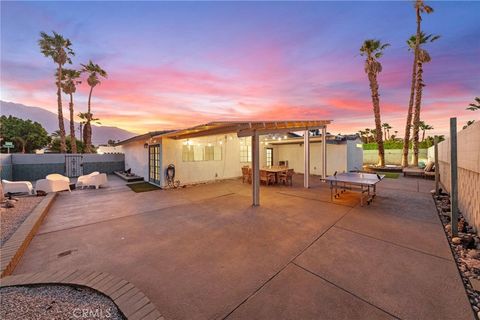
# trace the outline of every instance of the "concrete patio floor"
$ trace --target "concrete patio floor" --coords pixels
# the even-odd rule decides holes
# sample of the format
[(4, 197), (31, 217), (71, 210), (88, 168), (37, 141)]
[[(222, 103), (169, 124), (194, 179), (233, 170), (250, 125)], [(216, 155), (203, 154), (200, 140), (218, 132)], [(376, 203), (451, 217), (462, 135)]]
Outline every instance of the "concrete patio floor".
[(81, 268), (107, 272), (131, 282), (146, 294), (167, 319), (470, 319), (474, 317), (429, 191), (434, 187), (432, 181), (412, 178), (387, 179), (379, 183), (376, 200), (369, 206), (360, 207), (358, 193), (346, 193), (332, 204), (327, 186), (314, 177), (312, 189), (302, 189), (302, 176), (295, 176), (294, 187), (261, 187), (261, 207), (251, 207), (251, 186), (234, 180), (179, 189), (134, 193), (118, 179), (110, 176), (111, 186), (105, 189), (78, 191), (60, 194), (40, 230), (16, 269), (15, 274), (64, 268)]

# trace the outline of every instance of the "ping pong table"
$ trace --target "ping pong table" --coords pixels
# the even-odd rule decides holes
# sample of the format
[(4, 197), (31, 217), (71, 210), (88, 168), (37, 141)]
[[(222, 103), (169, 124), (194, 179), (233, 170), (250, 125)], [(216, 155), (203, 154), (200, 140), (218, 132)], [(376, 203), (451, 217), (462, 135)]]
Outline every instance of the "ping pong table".
[(356, 191), (361, 193), (361, 207), (364, 203), (364, 198), (366, 198), (368, 206), (372, 202), (376, 194), (376, 184), (382, 180), (386, 176), (378, 174), (350, 172), (337, 174), (335, 171), (335, 174), (331, 176), (326, 177), (325, 181), (329, 183), (331, 194), (331, 202), (335, 198), (339, 198), (341, 194), (347, 190)]

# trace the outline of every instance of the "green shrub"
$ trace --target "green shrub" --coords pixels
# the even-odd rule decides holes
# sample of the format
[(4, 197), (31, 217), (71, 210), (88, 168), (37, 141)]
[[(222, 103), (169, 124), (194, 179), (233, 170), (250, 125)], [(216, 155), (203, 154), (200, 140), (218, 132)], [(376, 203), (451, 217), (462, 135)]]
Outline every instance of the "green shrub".
[[(384, 144), (384, 149), (403, 149), (403, 142), (401, 141), (385, 141)], [(432, 146), (433, 146), (433, 139), (424, 139), (426, 140), (420, 142), (419, 145), (419, 149), (426, 149)], [(377, 150), (378, 148), (377, 143), (373, 142), (375, 143), (367, 143), (363, 144), (363, 150)], [(412, 146), (412, 142), (410, 142), (409, 147), (411, 150)]]

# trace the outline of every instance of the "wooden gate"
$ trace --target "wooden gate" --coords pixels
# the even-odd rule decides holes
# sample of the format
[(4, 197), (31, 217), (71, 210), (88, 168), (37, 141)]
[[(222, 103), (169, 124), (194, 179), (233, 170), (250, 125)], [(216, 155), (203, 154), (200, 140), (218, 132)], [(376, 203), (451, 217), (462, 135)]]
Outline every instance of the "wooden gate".
[(81, 155), (65, 155), (65, 172), (66, 176), (71, 177), (77, 177), (83, 175), (83, 156)]

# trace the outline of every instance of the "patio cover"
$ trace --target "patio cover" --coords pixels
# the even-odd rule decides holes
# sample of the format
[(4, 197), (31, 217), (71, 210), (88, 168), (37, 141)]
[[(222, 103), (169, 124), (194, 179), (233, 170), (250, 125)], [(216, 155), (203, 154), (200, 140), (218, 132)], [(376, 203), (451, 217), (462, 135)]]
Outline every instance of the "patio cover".
[[(260, 160), (259, 162), (260, 147), (259, 136), (270, 134), (300, 131), (304, 131), (304, 187), (309, 189), (310, 157), (310, 130), (322, 129), (322, 136), (326, 137), (326, 126), (331, 123), (331, 120), (291, 120), (287, 121), (218, 121), (200, 125), (189, 128), (162, 134), (156, 137), (176, 139), (185, 139), (213, 135), (236, 133), (238, 137), (251, 137), (252, 141), (252, 176), (253, 206), (258, 206), (260, 203)], [(323, 160), (322, 177), (326, 179), (326, 144), (325, 139), (322, 139)]]
[(185, 139), (204, 136), (221, 134), (236, 133), (240, 137), (252, 136), (255, 134), (262, 135), (274, 133), (289, 132), (322, 129), (326, 127), (326, 125), (331, 123), (331, 120), (311, 120), (299, 121), (290, 120), (288, 121), (218, 121), (200, 125), (159, 135), (159, 137), (167, 137), (173, 139)]

